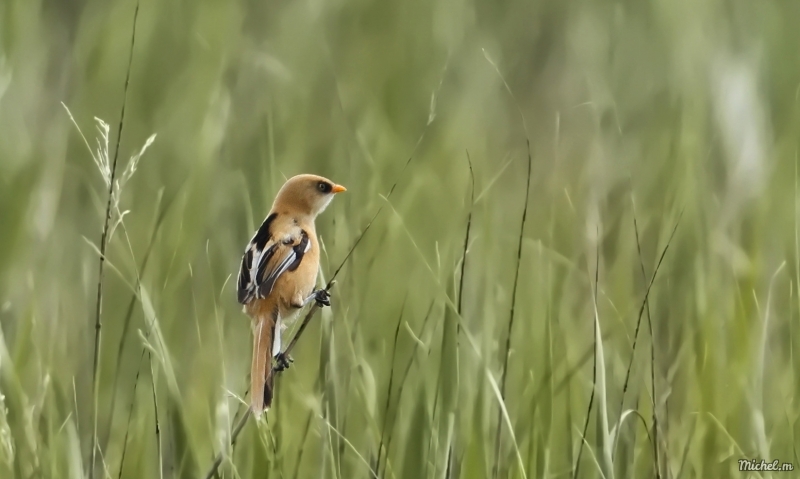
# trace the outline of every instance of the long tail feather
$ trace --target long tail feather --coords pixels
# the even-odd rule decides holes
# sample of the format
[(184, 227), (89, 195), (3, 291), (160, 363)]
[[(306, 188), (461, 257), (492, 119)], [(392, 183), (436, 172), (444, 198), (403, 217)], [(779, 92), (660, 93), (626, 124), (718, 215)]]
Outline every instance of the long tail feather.
[(259, 317), (254, 332), (253, 354), (251, 368), (251, 406), (253, 413), (257, 416), (270, 407), (273, 396), (272, 353), (273, 341), (276, 323), (276, 313)]

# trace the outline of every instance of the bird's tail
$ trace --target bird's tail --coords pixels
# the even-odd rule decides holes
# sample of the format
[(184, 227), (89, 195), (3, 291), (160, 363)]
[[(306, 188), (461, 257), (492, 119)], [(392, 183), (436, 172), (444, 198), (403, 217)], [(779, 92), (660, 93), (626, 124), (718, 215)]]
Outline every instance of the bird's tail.
[(251, 406), (253, 413), (257, 416), (270, 407), (273, 397), (272, 350), (278, 313), (277, 308), (269, 313), (259, 317), (255, 326), (254, 333), (253, 354), (251, 368)]

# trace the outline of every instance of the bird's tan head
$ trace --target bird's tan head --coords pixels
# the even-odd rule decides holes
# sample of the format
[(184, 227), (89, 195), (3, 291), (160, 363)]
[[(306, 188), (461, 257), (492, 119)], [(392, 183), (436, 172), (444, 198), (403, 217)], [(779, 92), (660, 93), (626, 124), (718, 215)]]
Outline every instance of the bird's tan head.
[(328, 205), (336, 194), (346, 191), (345, 187), (337, 184), (330, 180), (320, 176), (308, 174), (301, 174), (288, 179), (278, 192), (272, 209), (279, 212), (283, 210), (289, 213), (303, 214), (314, 217), (321, 213)]

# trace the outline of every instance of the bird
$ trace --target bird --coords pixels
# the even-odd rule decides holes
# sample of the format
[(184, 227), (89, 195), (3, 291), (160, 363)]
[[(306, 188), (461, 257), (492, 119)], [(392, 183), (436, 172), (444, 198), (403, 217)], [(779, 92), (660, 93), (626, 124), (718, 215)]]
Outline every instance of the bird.
[(315, 226), (315, 218), (326, 209), (336, 194), (346, 191), (345, 187), (321, 176), (309, 174), (301, 174), (288, 179), (278, 192), (266, 218), (252, 237), (242, 257), (237, 284), (237, 298), (244, 311), (252, 319), (253, 347), (251, 369), (251, 409), (257, 417), (271, 406), (273, 397), (273, 376), (272, 359), (275, 358), (278, 371), (287, 368), (289, 359), (281, 352), (281, 331), (294, 321), (301, 308), (314, 301), (321, 306), (330, 306), (330, 297), (326, 289), (315, 289), (319, 267), (320, 249)]

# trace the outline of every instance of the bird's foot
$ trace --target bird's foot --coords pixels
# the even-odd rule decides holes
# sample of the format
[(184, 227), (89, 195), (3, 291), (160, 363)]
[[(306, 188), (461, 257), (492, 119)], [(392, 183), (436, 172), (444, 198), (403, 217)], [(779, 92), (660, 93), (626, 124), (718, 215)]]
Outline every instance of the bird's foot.
[(294, 362), (293, 358), (287, 354), (281, 352), (275, 356), (275, 364), (276, 362), (275, 371), (277, 372), (281, 372), (289, 368), (290, 364)]
[(330, 293), (325, 289), (318, 289), (314, 294), (314, 298), (316, 302), (319, 307), (327, 306), (331, 306), (330, 297), (331, 299)]

